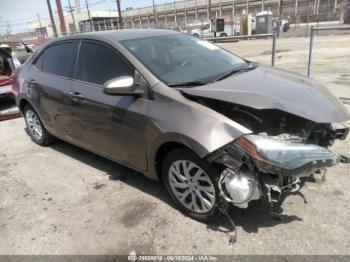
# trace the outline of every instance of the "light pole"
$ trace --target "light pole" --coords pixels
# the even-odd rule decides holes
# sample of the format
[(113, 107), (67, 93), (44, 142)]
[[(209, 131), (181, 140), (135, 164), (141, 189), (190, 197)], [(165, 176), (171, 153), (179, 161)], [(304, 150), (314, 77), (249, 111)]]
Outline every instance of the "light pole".
[(116, 0), (118, 12), (118, 21), (119, 27), (122, 29), (123, 28), (122, 23), (122, 17), (120, 4), (120, 0)]

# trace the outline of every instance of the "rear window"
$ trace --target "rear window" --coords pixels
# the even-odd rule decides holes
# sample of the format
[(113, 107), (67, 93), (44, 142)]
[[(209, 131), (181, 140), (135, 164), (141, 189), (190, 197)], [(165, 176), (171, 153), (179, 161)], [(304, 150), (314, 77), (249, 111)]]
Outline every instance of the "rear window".
[(45, 50), (43, 54), (40, 56), (35, 65), (44, 72), (55, 75), (65, 77), (72, 77), (72, 72), (74, 60), (74, 42), (64, 42), (66, 43), (57, 44), (52, 46)]

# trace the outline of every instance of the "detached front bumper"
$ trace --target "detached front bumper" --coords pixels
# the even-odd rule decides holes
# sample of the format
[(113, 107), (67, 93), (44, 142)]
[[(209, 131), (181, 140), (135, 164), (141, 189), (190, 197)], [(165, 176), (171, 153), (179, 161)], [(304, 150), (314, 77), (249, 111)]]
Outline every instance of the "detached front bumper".
[(247, 135), (240, 138), (218, 150), (208, 157), (209, 162), (219, 163), (227, 167), (221, 175), (219, 181), (219, 187), (221, 195), (225, 200), (239, 207), (245, 208), (251, 200), (259, 199), (263, 195), (267, 196), (270, 203), (278, 201), (283, 191), (290, 190), (298, 190), (299, 177), (308, 176), (344, 161), (342, 157), (335, 154), (326, 148), (320, 146), (298, 142), (292, 142), (265, 135)]

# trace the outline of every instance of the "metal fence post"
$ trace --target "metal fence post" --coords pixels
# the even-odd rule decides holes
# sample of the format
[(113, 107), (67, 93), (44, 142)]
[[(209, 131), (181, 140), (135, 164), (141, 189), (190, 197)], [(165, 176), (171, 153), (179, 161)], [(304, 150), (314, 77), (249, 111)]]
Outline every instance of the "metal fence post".
[(314, 30), (313, 26), (311, 26), (310, 39), (309, 54), (308, 67), (307, 76), (310, 77), (311, 71), (311, 66), (312, 54), (313, 44), (314, 34)]
[(272, 50), (272, 56), (271, 65), (274, 66), (275, 64), (275, 58), (276, 42), (276, 31), (273, 31), (273, 35)]

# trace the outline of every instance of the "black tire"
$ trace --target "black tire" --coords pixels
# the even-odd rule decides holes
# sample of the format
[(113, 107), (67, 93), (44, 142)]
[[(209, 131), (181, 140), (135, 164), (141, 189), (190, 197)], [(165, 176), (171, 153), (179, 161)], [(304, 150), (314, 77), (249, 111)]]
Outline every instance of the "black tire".
[(195, 34), (192, 35), (195, 37), (199, 37), (199, 35), (195, 33)]
[(222, 33), (221, 35), (220, 33), (220, 37), (227, 37), (227, 34), (226, 33)]
[[(23, 115), (27, 126), (28, 132), (29, 135), (34, 142), (42, 146), (47, 146), (55, 142), (56, 138), (51, 135), (45, 128), (40, 119), (40, 118), (34, 109), (28, 104), (24, 107), (23, 111)], [(42, 134), (40, 139), (36, 136), (35, 135), (30, 127), (29, 122), (28, 124), (27, 113), (34, 113), (37, 118), (40, 125), (41, 126)]]
[[(184, 148), (178, 148), (170, 152), (165, 158), (162, 164), (162, 180), (167, 190), (171, 196), (179, 210), (191, 217), (199, 221), (204, 222), (210, 222), (217, 219), (221, 216), (221, 212), (219, 209), (219, 191), (218, 184), (219, 174), (223, 171), (219, 168), (211, 165), (203, 159), (199, 158), (196, 154), (189, 150)], [(177, 198), (171, 188), (169, 180), (170, 173), (169, 170), (172, 164), (180, 160), (184, 160), (191, 161), (203, 170), (209, 178), (213, 185), (215, 190), (215, 203), (209, 211), (204, 213), (198, 213), (191, 210), (183, 205)]]

